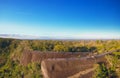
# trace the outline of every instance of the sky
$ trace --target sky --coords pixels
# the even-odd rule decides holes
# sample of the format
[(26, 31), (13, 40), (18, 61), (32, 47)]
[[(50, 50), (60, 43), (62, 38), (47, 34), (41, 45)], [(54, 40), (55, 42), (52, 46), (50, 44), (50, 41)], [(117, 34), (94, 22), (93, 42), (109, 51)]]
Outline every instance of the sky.
[(81, 38), (90, 39), (88, 38), (100, 39), (104, 38), (109, 39), (120, 39), (120, 1), (118, 0), (0, 0), (0, 34), (19, 34), (37, 36), (57, 37), (66, 38)]

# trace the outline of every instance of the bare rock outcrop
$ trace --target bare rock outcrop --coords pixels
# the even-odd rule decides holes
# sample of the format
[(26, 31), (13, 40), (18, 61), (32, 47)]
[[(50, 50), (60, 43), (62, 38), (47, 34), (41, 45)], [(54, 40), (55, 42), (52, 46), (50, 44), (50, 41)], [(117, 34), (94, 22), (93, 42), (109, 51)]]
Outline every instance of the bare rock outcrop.
[[(86, 78), (91, 78), (94, 68), (93, 68), (95, 63), (98, 62), (106, 62), (106, 59), (103, 57), (95, 58), (87, 57), (85, 58), (65, 58), (49, 59), (43, 60), (41, 64), (41, 68), (44, 78), (83, 78), (81, 77)], [(83, 73), (86, 72), (88, 73)], [(89, 72), (88, 70), (89, 68)], [(86, 77), (87, 76), (89, 77)]]
[(25, 65), (30, 64), (28, 63), (34, 62), (41, 63), (42, 61), (43, 60), (51, 58), (51, 59), (54, 58), (70, 58), (82, 56), (83, 57), (88, 55), (90, 53), (86, 52), (82, 53), (84, 52), (46, 52), (32, 51), (27, 51), (23, 52), (23, 53), (20, 60), (20, 64)]

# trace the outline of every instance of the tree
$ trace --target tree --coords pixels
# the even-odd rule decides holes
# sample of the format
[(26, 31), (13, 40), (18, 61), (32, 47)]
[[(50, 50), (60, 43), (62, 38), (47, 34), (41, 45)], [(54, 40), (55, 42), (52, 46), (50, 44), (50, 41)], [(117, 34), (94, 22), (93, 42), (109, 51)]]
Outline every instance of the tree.
[(102, 64), (97, 64), (96, 67), (95, 73), (93, 77), (94, 78), (108, 78), (108, 69), (106, 68), (104, 63), (100, 63)]
[(55, 45), (54, 50), (54, 51), (59, 52), (67, 52), (68, 50), (68, 48), (63, 45)]

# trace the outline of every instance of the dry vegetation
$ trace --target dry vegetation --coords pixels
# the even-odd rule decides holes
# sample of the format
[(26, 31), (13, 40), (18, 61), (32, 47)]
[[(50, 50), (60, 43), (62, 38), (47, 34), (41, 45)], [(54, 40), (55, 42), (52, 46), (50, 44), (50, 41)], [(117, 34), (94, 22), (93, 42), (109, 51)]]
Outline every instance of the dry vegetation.
[[(47, 40), (24, 40), (4, 39), (0, 39), (0, 78), (43, 78), (43, 76), (41, 72), (41, 61), (43, 61), (44, 59), (44, 64), (50, 66), (54, 64), (56, 71), (54, 70), (52, 74), (53, 74), (54, 77), (60, 74), (59, 73), (60, 73), (63, 75), (59, 76), (63, 78), (68, 76), (69, 74), (69, 77), (76, 76), (79, 74), (83, 73), (88, 70), (92, 70), (94, 67), (95, 62), (97, 64), (96, 67), (95, 71), (88, 72), (87, 74), (83, 74), (79, 76), (82, 78), (89, 78), (87, 77), (93, 78), (91, 77), (98, 78), (119, 78), (120, 76), (120, 40), (89, 40), (71, 41), (67, 41)], [(110, 52), (113, 51), (117, 51), (106, 57), (98, 58), (94, 59), (94, 57), (90, 58), (92, 59), (88, 58), (87, 60), (84, 59), (80, 60), (80, 59), (84, 56), (96, 55), (106, 52)], [(58, 59), (54, 60), (45, 60), (49, 58), (67, 58), (66, 60), (62, 60), (62, 61)], [(78, 61), (75, 61), (75, 56), (78, 60), (79, 59)], [(98, 63), (98, 61), (102, 61), (102, 63)], [(60, 65), (61, 69), (59, 71), (59, 67)], [(55, 74), (57, 70), (58, 70), (57, 74)], [(78, 54), (80, 53), (78, 52), (84, 52), (82, 53)], [(53, 52), (55, 53), (50, 53)], [(71, 58), (72, 56), (72, 60)], [(67, 66), (66, 64), (67, 62)], [(64, 68), (64, 72), (63, 70)]]

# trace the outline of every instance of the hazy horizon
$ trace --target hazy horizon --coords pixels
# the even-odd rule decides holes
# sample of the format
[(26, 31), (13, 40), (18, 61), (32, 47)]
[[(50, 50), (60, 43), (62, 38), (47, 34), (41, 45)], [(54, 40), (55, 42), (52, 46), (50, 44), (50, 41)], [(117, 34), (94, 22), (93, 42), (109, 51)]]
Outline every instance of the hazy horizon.
[(62, 38), (67, 38), (67, 37), (79, 39), (79, 38), (92, 39), (120, 39), (120, 8), (119, 10), (120, 4), (119, 6), (120, 2), (119, 0), (0, 0), (0, 34), (18, 34), (23, 35), (40, 36)]

